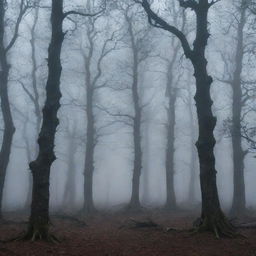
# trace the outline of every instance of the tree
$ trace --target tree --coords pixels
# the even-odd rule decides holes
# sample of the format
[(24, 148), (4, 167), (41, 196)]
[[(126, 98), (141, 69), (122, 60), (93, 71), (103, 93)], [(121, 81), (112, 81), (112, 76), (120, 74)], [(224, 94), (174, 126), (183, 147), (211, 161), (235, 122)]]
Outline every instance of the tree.
[[(35, 123), (35, 133), (37, 137), (39, 133), (42, 121), (42, 116), (40, 100), (40, 84), (38, 76), (38, 71), (39, 67), (36, 54), (37, 53), (36, 40), (36, 29), (38, 24), (40, 0), (38, 0), (33, 12), (34, 13), (33, 18), (32, 25), (29, 29), (31, 38), (29, 42), (30, 42), (31, 52), (31, 61), (30, 82), (25, 82), (21, 79), (17, 80), (23, 90), (27, 96), (27, 97), (32, 104), (34, 109)], [(37, 156), (38, 152), (38, 146), (36, 142), (36, 138), (34, 138), (34, 142), (32, 148), (29, 142), (29, 138), (25, 130), (23, 135), (26, 146), (27, 156), (30, 163), (33, 158)], [(30, 172), (29, 177), (29, 182), (27, 198), (25, 204), (25, 208), (30, 207), (32, 190), (32, 176)], [(25, 121), (24, 119), (25, 123), (29, 121), (27, 116)], [(41, 76), (40, 78), (44, 83), (44, 80)], [(24, 125), (27, 126), (27, 124)]]
[[(166, 89), (167, 105), (166, 109), (167, 119), (166, 128), (167, 132), (166, 155), (165, 165), (166, 173), (166, 188), (167, 196), (165, 206), (166, 210), (174, 210), (177, 208), (175, 190), (175, 184), (174, 180), (175, 170), (174, 158), (175, 150), (175, 135), (176, 113), (176, 103), (178, 96), (179, 85), (180, 79), (179, 74), (177, 78), (175, 73), (176, 63), (178, 56), (181, 47), (175, 36), (172, 36), (171, 41), (172, 51), (172, 55), (170, 58), (162, 57), (162, 58), (167, 64), (167, 78)], [(181, 10), (177, 10), (174, 2), (172, 2), (169, 9), (172, 15), (174, 24), (179, 24), (179, 16), (182, 16), (181, 23), (181, 32), (185, 33), (184, 29), (186, 21), (185, 14), (179, 15)]]
[(4, 125), (3, 138), (0, 153), (0, 218), (2, 218), (2, 208), (3, 192), (6, 174), (10, 156), (13, 137), (15, 130), (13, 119), (10, 106), (10, 101), (8, 93), (8, 84), (10, 68), (9, 59), (8, 55), (10, 51), (16, 43), (21, 22), (23, 17), (26, 13), (28, 9), (32, 7), (30, 1), (22, 0), (19, 3), (19, 9), (17, 18), (14, 24), (13, 32), (10, 41), (6, 44), (6, 13), (8, 6), (8, 1), (0, 0), (0, 91), (1, 109), (3, 117)]
[(249, 35), (248, 40), (245, 40), (248, 33), (246, 29), (249, 18), (248, 11), (248, 0), (241, 0), (235, 8), (235, 12), (232, 14), (236, 17), (232, 24), (236, 31), (236, 48), (234, 54), (234, 61), (230, 63), (224, 53), (221, 54), (227, 70), (229, 65), (231, 65), (233, 71), (229, 72), (227, 79), (227, 74), (223, 74), (224, 78), (219, 80), (231, 86), (233, 92), (232, 99), (232, 119), (229, 123), (229, 132), (231, 136), (233, 155), (233, 180), (234, 184), (233, 189), (233, 198), (231, 210), (231, 215), (236, 216), (243, 215), (246, 211), (245, 181), (244, 180), (244, 160), (248, 151), (243, 149), (242, 144), (241, 130), (243, 125), (245, 115), (243, 114), (248, 98), (246, 87), (247, 82), (243, 75), (243, 70), (245, 69), (244, 60), (251, 47), (249, 36), (250, 38), (252, 34)]
[(216, 119), (213, 115), (211, 107), (213, 103), (210, 94), (210, 88), (213, 81), (212, 77), (208, 75), (207, 68), (207, 61), (205, 55), (208, 39), (210, 35), (208, 31), (208, 10), (218, 1), (198, 0), (200, 1), (191, 0), (185, 1), (179, 0), (180, 6), (186, 9), (190, 8), (195, 12), (197, 22), (196, 37), (194, 41), (193, 47), (191, 47), (185, 35), (176, 27), (169, 24), (152, 10), (147, 0), (141, 1), (143, 2), (135, 1), (141, 3), (148, 16), (150, 24), (174, 34), (180, 41), (185, 55), (191, 62), (195, 71), (194, 75), (196, 80), (196, 93), (195, 98), (197, 110), (199, 129), (199, 137), (196, 144), (200, 163), (200, 177), (202, 201), (202, 205), (201, 220), (197, 231), (204, 231), (208, 230), (214, 232), (217, 238), (221, 235), (228, 236), (233, 236), (235, 232), (233, 227), (226, 218), (221, 209), (218, 194), (216, 182), (216, 178), (215, 159), (213, 150), (216, 143), (213, 132), (216, 125)]
[(129, 74), (131, 78), (131, 88), (132, 97), (133, 115), (126, 115), (126, 118), (128, 118), (132, 128), (133, 140), (134, 156), (132, 176), (132, 189), (131, 198), (128, 207), (130, 210), (135, 211), (139, 210), (141, 208), (140, 197), (140, 181), (142, 169), (143, 152), (142, 151), (142, 133), (143, 113), (143, 109), (149, 104), (143, 104), (142, 100), (142, 96), (140, 93), (142, 85), (139, 79), (139, 71), (142, 64), (146, 61), (149, 56), (149, 47), (145, 43), (146, 38), (149, 32), (149, 29), (143, 25), (135, 24), (135, 20), (138, 19), (133, 5), (127, 5), (123, 7), (124, 18), (127, 25), (127, 35), (128, 43), (126, 42), (131, 53), (131, 66), (129, 66)]
[(43, 113), (42, 126), (40, 131), (38, 140), (39, 150), (37, 158), (29, 164), (32, 173), (33, 181), (33, 185), (31, 211), (27, 232), (24, 238), (33, 240), (38, 239), (49, 241), (54, 240), (54, 237), (49, 234), (49, 187), (50, 169), (52, 164), (55, 160), (54, 145), (56, 130), (59, 123), (57, 114), (60, 106), (61, 93), (60, 88), (60, 81), (62, 68), (61, 61), (61, 50), (65, 35), (63, 31), (63, 20), (70, 15), (75, 14), (86, 16), (93, 16), (98, 14), (86, 14), (76, 11), (70, 11), (64, 12), (63, 7), (63, 0), (56, 1), (52, 0), (51, 23), (52, 32), (51, 41), (48, 50), (48, 77), (46, 87), (46, 100), (43, 109)]
[[(117, 31), (111, 32), (109, 37), (103, 39), (103, 43), (101, 46), (97, 45), (98, 35), (102, 36), (102, 32), (97, 26), (97, 18), (90, 18), (86, 26), (86, 38), (88, 41), (88, 46), (80, 50), (83, 58), (84, 64), (85, 81), (84, 85), (86, 92), (86, 107), (85, 105), (87, 123), (86, 132), (86, 143), (84, 173), (84, 202), (82, 211), (84, 215), (92, 214), (95, 210), (93, 198), (93, 185), (94, 163), (95, 148), (99, 138), (101, 136), (100, 131), (105, 127), (96, 127), (96, 119), (95, 108), (98, 103), (96, 95), (97, 90), (107, 87), (108, 81), (104, 80), (102, 72), (102, 67), (105, 60), (116, 48), (117, 44), (117, 40), (115, 38)], [(96, 62), (96, 68), (95, 70), (92, 63)], [(97, 52), (99, 50), (99, 55)]]

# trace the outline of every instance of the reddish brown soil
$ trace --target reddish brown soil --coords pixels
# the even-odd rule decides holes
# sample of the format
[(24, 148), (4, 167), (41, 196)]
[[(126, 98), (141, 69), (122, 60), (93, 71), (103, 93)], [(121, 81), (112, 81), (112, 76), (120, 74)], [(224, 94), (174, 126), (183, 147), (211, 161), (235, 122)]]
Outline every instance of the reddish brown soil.
[[(28, 256), (64, 255), (77, 256), (179, 256), (256, 256), (256, 229), (245, 229), (240, 231), (248, 238), (242, 238), (230, 239), (226, 238), (218, 240), (211, 234), (206, 233), (202, 234), (192, 234), (188, 231), (183, 230), (190, 228), (195, 216), (188, 217), (188, 213), (173, 214), (155, 213), (150, 215), (150, 218), (164, 228), (171, 227), (179, 229), (179, 231), (164, 232), (162, 228), (134, 228), (129, 218), (131, 217), (137, 220), (145, 220), (150, 214), (130, 215), (111, 215), (99, 216), (86, 220), (88, 226), (80, 226), (74, 221), (56, 218), (52, 219), (53, 223), (52, 232), (63, 241), (59, 244), (51, 244), (43, 242), (22, 242), (0, 243), (0, 255), (13, 256), (11, 255)], [(6, 239), (15, 236), (20, 232), (26, 228), (25, 224), (2, 223), (0, 227), (0, 239)]]

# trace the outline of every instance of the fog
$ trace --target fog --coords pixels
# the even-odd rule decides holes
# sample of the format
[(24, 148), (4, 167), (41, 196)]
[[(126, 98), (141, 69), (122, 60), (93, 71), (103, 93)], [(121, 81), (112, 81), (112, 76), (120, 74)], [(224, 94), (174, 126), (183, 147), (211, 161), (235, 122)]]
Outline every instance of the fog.
[[(177, 38), (168, 32), (149, 25), (147, 15), (139, 4), (126, 1), (107, 1), (106, 11), (94, 17), (85, 17), (74, 14), (64, 21), (63, 28), (65, 35), (61, 55), (62, 70), (61, 79), (61, 106), (58, 113), (60, 123), (57, 129), (54, 148), (56, 159), (51, 166), (50, 181), (50, 212), (61, 211), (75, 213), (83, 208), (84, 200), (84, 177), (88, 121), (87, 110), (88, 81), (95, 87), (92, 106), (94, 118), (95, 140), (93, 160), (94, 166), (92, 182), (94, 204), (97, 210), (116, 210), (128, 205), (131, 199), (134, 162), (134, 143), (132, 122), (135, 114), (132, 87), (134, 80), (134, 68), (136, 64), (139, 102), (141, 113), (140, 131), (142, 158), (139, 191), (139, 198), (142, 206), (148, 208), (160, 208), (165, 206), (167, 196), (166, 181), (166, 156), (168, 129), (168, 118), (174, 121), (174, 147), (173, 156), (174, 188), (177, 206), (186, 209), (195, 209), (201, 202), (199, 175), (199, 163), (195, 145), (198, 135), (197, 113), (194, 98), (196, 90), (193, 67), (185, 55)], [(232, 141), (232, 136), (242, 136), (242, 150), (248, 150), (244, 158), (244, 169), (246, 208), (256, 208), (255, 169), (254, 132), (243, 134), (243, 128), (255, 128), (255, 28), (254, 21), (255, 15), (246, 10), (243, 32), (243, 57), (240, 84), (243, 95), (241, 128), (239, 134), (232, 135), (231, 128), (233, 96), (232, 86), (223, 80), (233, 79), (236, 68), (238, 33), (238, 23), (241, 12), (238, 1), (222, 1), (210, 8), (208, 28), (211, 34), (207, 46), (208, 73), (213, 77), (211, 92), (213, 103), (212, 111), (218, 120), (214, 132), (216, 140), (215, 152), (218, 190), (222, 208), (228, 212), (232, 204), (234, 187), (233, 176), (234, 171)], [(4, 184), (3, 203), (3, 211), (18, 211), (30, 208), (31, 172), (28, 163), (36, 159), (38, 152), (37, 140), (39, 132), (36, 127), (37, 118), (33, 100), (37, 101), (42, 111), (46, 97), (45, 87), (47, 79), (48, 46), (51, 38), (50, 1), (39, 1), (40, 9), (37, 4), (26, 12), (21, 21), (17, 40), (7, 55), (10, 68), (8, 83), (8, 92), (14, 124), (16, 128), (11, 147), (11, 152)], [(195, 36), (195, 15), (188, 9), (183, 13), (178, 3), (170, 1), (154, 1), (152, 8), (167, 21), (182, 29), (192, 46)], [(8, 42), (14, 33), (19, 1), (10, 1), (5, 17), (6, 23), (5, 42)], [(66, 11), (72, 9), (94, 13), (101, 8), (101, 3), (97, 1), (86, 2), (77, 0), (72, 2), (72, 7), (67, 0), (63, 6)], [(34, 42), (36, 67), (32, 67), (31, 30), (35, 20), (36, 9), (38, 9), (38, 18), (34, 33)], [(169, 98), (167, 91), (168, 85), (175, 93), (174, 110), (175, 116), (168, 116)], [(35, 81), (38, 95), (36, 100), (31, 71), (35, 68)], [(138, 63), (134, 63), (134, 50), (139, 57)], [(172, 60), (172, 78), (168, 77)], [(0, 133), (3, 135), (4, 124), (2, 120)]]

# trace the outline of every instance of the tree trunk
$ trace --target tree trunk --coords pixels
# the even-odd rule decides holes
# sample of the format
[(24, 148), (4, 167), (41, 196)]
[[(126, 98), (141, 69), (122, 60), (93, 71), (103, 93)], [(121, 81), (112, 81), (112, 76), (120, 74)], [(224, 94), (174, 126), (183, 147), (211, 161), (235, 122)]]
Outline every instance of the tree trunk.
[[(85, 159), (84, 176), (84, 198), (83, 213), (86, 214), (91, 214), (95, 212), (95, 208), (93, 200), (93, 182), (94, 164), (94, 160), (95, 138), (94, 116), (93, 111), (93, 88), (91, 87), (89, 72), (87, 75), (87, 101), (86, 105), (87, 121), (87, 130)], [(85, 68), (89, 68), (89, 65), (88, 67)]]
[[(34, 94), (32, 100), (32, 102), (34, 106), (35, 115), (36, 119), (36, 134), (39, 134), (42, 120), (41, 107), (40, 109), (39, 99), (39, 95), (37, 85), (38, 87), (37, 80), (37, 71), (36, 50), (36, 41), (35, 43), (36, 37), (36, 27), (38, 22), (39, 12), (39, 8), (37, 7), (36, 6), (35, 13), (33, 24), (30, 33), (31, 31), (30, 47), (31, 45), (31, 55), (32, 67), (31, 74), (32, 82), (32, 86)], [(32, 175), (33, 174), (29, 173), (28, 188), (28, 192), (25, 204), (25, 208), (29, 208), (32, 198), (32, 190), (33, 182)], [(28, 138), (24, 134), (25, 141), (26, 139), (27, 154), (29, 162), (31, 161), (31, 157), (32, 157), (31, 153), (27, 152), (31, 149), (28, 148), (29, 146)], [(37, 156), (38, 152), (38, 145), (36, 144), (34, 149), (35, 153), (35, 157)]]
[(2, 211), (3, 193), (6, 175), (8, 165), (10, 156), (13, 137), (15, 130), (14, 124), (13, 122), (8, 93), (8, 81), (10, 66), (7, 59), (7, 53), (5, 47), (5, 38), (4, 34), (5, 28), (5, 23), (4, 19), (5, 15), (5, 6), (4, 1), (0, 1), (0, 91), (1, 109), (3, 117), (4, 125), (3, 137), (2, 144), (0, 152), (0, 218), (2, 218)]
[(144, 150), (143, 169), (143, 192), (142, 196), (144, 204), (145, 203), (149, 203), (150, 201), (150, 196), (149, 198), (150, 192), (150, 174), (149, 170), (150, 152), (150, 128), (149, 130), (150, 124), (151, 123), (147, 122), (144, 130), (145, 138), (144, 143), (144, 147), (142, 147), (146, 150)]
[(175, 109), (176, 97), (176, 93), (174, 88), (170, 88), (169, 91), (169, 105), (167, 111), (168, 118), (167, 129), (167, 137), (166, 158), (165, 164), (166, 168), (166, 187), (167, 197), (165, 207), (167, 209), (176, 209), (177, 205), (176, 204), (176, 198), (174, 184), (174, 176), (175, 172), (174, 167), (174, 155), (175, 149), (174, 144), (175, 140), (174, 135), (175, 131)]
[(138, 105), (138, 102), (137, 91), (134, 91), (134, 98), (137, 103), (136, 102), (135, 105), (135, 115), (133, 127), (133, 131), (134, 151), (134, 165), (133, 169), (132, 188), (132, 192), (130, 204), (130, 208), (133, 210), (137, 210), (141, 207), (140, 202), (139, 196), (140, 194), (140, 181), (142, 165), (142, 159), (141, 138), (141, 110)]
[(199, 129), (199, 137), (196, 144), (198, 152), (200, 165), (200, 178), (202, 201), (202, 209), (200, 230), (210, 230), (214, 232), (218, 238), (220, 234), (230, 236), (232, 236), (233, 229), (222, 212), (220, 205), (216, 181), (216, 176), (217, 172), (215, 168), (215, 164), (214, 147), (216, 142), (214, 136), (214, 129), (216, 125), (216, 117), (214, 117), (211, 108), (213, 103), (210, 94), (210, 87), (213, 81), (211, 76), (208, 75), (207, 70), (207, 61), (205, 57), (205, 51), (209, 37), (208, 28), (208, 21), (207, 17), (208, 15), (209, 3), (205, 0), (200, 0), (196, 10), (197, 22), (197, 32), (196, 39), (194, 43), (194, 49), (190, 57), (195, 71), (194, 75), (196, 80), (196, 93), (195, 98), (197, 110)]
[(58, 1), (52, 0), (52, 11), (51, 16), (52, 36), (48, 52), (48, 78), (46, 86), (46, 101), (43, 110), (43, 121), (38, 140), (39, 150), (36, 160), (30, 163), (30, 168), (32, 172), (33, 180), (32, 202), (31, 211), (28, 227), (27, 237), (33, 240), (37, 238), (47, 240), (49, 239), (49, 235), (48, 231), (49, 227), (49, 187), (50, 169), (52, 164), (56, 158), (54, 151), (54, 145), (56, 130), (59, 123), (57, 113), (60, 106), (60, 100), (61, 96), (60, 87), (60, 80), (62, 68), (61, 63), (61, 49), (64, 38), (64, 34), (62, 30), (62, 25), (64, 17), (63, 10), (63, 0)]
[(235, 63), (236, 66), (232, 83), (233, 94), (232, 115), (233, 116), (232, 123), (232, 137), (233, 159), (233, 180), (234, 184), (233, 191), (233, 198), (231, 211), (231, 215), (235, 216), (240, 215), (245, 213), (246, 207), (245, 191), (244, 172), (244, 161), (245, 153), (242, 148), (241, 131), (241, 121), (242, 109), (243, 105), (242, 100), (241, 76), (243, 67), (244, 43), (244, 38), (243, 31), (245, 26), (246, 20), (245, 16), (246, 14), (246, 6), (244, 1), (242, 1), (241, 10), (241, 14), (240, 19), (238, 24), (237, 35), (237, 43)]
[(129, 204), (129, 208), (136, 211), (141, 208), (140, 199), (140, 180), (142, 168), (142, 155), (141, 134), (142, 112), (142, 108), (140, 105), (139, 86), (138, 88), (139, 68), (140, 60), (139, 55), (139, 51), (135, 35), (134, 35), (131, 18), (126, 15), (126, 19), (128, 23), (128, 30), (131, 41), (131, 49), (133, 57), (133, 61), (132, 74), (133, 72), (132, 81), (132, 101), (134, 109), (133, 128), (133, 132), (134, 154), (133, 175), (132, 180), (132, 190), (131, 199)]
[[(159, 17), (156, 13), (151, 10), (150, 5), (147, 0), (143, 0), (142, 5), (149, 17), (149, 21), (154, 25), (168, 31), (178, 37), (182, 45), (185, 56), (192, 62), (194, 69), (194, 74), (196, 81), (196, 93), (195, 98), (197, 110), (199, 129), (199, 137), (196, 144), (198, 152), (200, 165), (200, 179), (202, 199), (202, 206), (201, 221), (198, 228), (199, 231), (208, 230), (214, 232), (218, 238), (220, 234), (231, 237), (235, 236), (235, 230), (232, 225), (228, 222), (221, 209), (217, 190), (214, 148), (216, 142), (214, 136), (213, 132), (216, 125), (216, 119), (213, 115), (211, 107), (213, 102), (212, 102), (210, 94), (210, 88), (213, 81), (207, 71), (207, 61), (205, 56), (205, 52), (210, 34), (208, 31), (208, 13), (209, 9), (216, 1), (201, 0), (197, 1), (180, 1), (180, 5), (185, 8), (190, 8), (195, 12), (197, 21), (196, 32), (196, 36), (193, 49), (192, 50), (185, 35), (174, 26), (170, 25), (164, 20)], [(152, 23), (152, 18), (157, 23), (155, 24)]]
[(138, 87), (138, 58), (137, 53), (135, 48), (133, 48), (134, 60), (133, 69), (133, 73), (132, 96), (134, 108), (134, 111), (135, 115), (133, 121), (133, 132), (134, 154), (134, 163), (133, 168), (132, 187), (132, 191), (130, 203), (129, 207), (133, 210), (137, 210), (141, 207), (139, 195), (140, 195), (140, 181), (142, 166), (142, 160), (141, 137), (141, 115), (142, 113), (139, 100)]
[(198, 169), (197, 162), (197, 156), (196, 149), (194, 144), (196, 139), (195, 128), (194, 118), (192, 106), (192, 100), (191, 95), (192, 97), (190, 85), (189, 86), (189, 96), (188, 94), (189, 99), (188, 103), (189, 113), (189, 117), (191, 132), (191, 147), (190, 166), (190, 171), (189, 190), (188, 201), (192, 203), (195, 203), (196, 197), (196, 185), (197, 167)]
[(64, 194), (63, 199), (63, 209), (70, 209), (74, 208), (74, 203), (76, 194), (75, 193), (76, 189), (74, 188), (76, 187), (75, 180), (75, 174), (76, 176), (75, 169), (75, 157), (76, 147), (74, 138), (75, 132), (76, 131), (73, 131), (69, 139), (68, 150), (68, 163), (67, 178), (66, 178)]

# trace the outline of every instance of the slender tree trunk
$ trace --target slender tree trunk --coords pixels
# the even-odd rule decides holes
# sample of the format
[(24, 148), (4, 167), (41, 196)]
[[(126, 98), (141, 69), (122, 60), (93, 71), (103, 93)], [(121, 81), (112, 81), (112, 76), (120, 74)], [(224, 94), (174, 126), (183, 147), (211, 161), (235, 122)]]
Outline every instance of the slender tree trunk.
[[(41, 107), (40, 109), (39, 99), (39, 95), (37, 85), (38, 87), (37, 80), (37, 71), (36, 50), (36, 27), (38, 22), (39, 12), (39, 8), (35, 8), (35, 14), (33, 24), (30, 32), (31, 34), (30, 44), (31, 48), (31, 54), (32, 68), (31, 70), (32, 86), (34, 94), (31, 99), (34, 106), (35, 115), (36, 119), (36, 134), (39, 134), (42, 120)], [(25, 204), (25, 208), (27, 208), (30, 206), (32, 198), (32, 190), (33, 182), (32, 175), (30, 172), (29, 176), (28, 185), (28, 192)], [(37, 156), (38, 152), (38, 144), (36, 144), (35, 147), (35, 156)], [(27, 159), (29, 160), (28, 162), (32, 161), (31, 157), (33, 156), (28, 152), (26, 154), (31, 156)], [(27, 135), (24, 135), (25, 140), (27, 140), (27, 139)], [(28, 141), (26, 141), (27, 148), (29, 145)], [(25, 149), (28, 151), (31, 149)]]
[(0, 152), (0, 219), (2, 216), (2, 211), (3, 193), (6, 175), (8, 165), (10, 156), (13, 137), (15, 130), (10, 105), (8, 93), (8, 81), (10, 66), (7, 59), (7, 54), (4, 43), (5, 37), (4, 38), (5, 23), (4, 19), (5, 15), (5, 10), (4, 1), (0, 1), (0, 91), (1, 109), (3, 117), (4, 125), (3, 137), (2, 144)]
[(139, 196), (140, 194), (140, 181), (142, 165), (142, 159), (141, 138), (141, 110), (137, 103), (138, 103), (137, 91), (133, 91), (135, 99), (136, 97), (135, 110), (135, 115), (133, 128), (133, 132), (134, 152), (134, 166), (133, 170), (132, 187), (132, 192), (130, 204), (130, 208), (134, 210), (141, 208)]
[(75, 157), (76, 147), (74, 139), (74, 132), (73, 130), (71, 137), (69, 138), (68, 151), (68, 163), (67, 178), (66, 178), (64, 194), (63, 199), (63, 209), (68, 208), (68, 209), (72, 209), (74, 207), (75, 195), (76, 197), (75, 190), (76, 192), (75, 186), (76, 188), (75, 179)]
[(135, 38), (134, 40), (131, 24), (129, 24), (130, 33), (132, 41), (133, 61), (133, 74), (132, 93), (132, 97), (134, 109), (134, 113), (135, 115), (133, 121), (133, 132), (134, 154), (134, 163), (133, 168), (132, 187), (132, 191), (130, 203), (129, 207), (133, 210), (137, 210), (141, 207), (140, 200), (140, 180), (142, 168), (142, 159), (141, 136), (141, 126), (142, 110), (140, 106), (139, 94), (138, 85), (138, 53), (135, 44)]
[(149, 130), (150, 125), (151, 124), (147, 123), (144, 130), (145, 138), (144, 149), (143, 170), (143, 196), (142, 194), (143, 202), (145, 203), (149, 203), (150, 199), (149, 197), (150, 193), (150, 175), (149, 170), (150, 152), (150, 128)]
[(189, 113), (190, 126), (191, 132), (191, 147), (190, 166), (190, 172), (189, 189), (189, 193), (188, 198), (189, 202), (190, 202), (194, 203), (196, 199), (196, 185), (197, 165), (197, 156), (196, 149), (194, 144), (196, 139), (195, 129), (194, 118), (192, 107), (191, 90), (189, 86), (189, 99), (188, 103)]
[(174, 145), (175, 139), (174, 135), (175, 131), (175, 111), (176, 95), (175, 90), (174, 88), (170, 88), (169, 99), (169, 105), (167, 111), (168, 118), (167, 129), (167, 139), (166, 156), (166, 160), (165, 164), (166, 168), (166, 183), (167, 197), (165, 207), (167, 209), (176, 209), (177, 205), (176, 204), (176, 198), (174, 184), (174, 176), (175, 172), (174, 167), (174, 155), (175, 149)]
[(237, 35), (237, 43), (235, 63), (236, 66), (232, 83), (233, 95), (232, 113), (233, 117), (232, 122), (232, 137), (233, 159), (233, 180), (234, 184), (233, 191), (233, 198), (231, 212), (232, 215), (240, 215), (245, 213), (246, 207), (245, 191), (244, 170), (244, 161), (245, 153), (242, 148), (241, 131), (241, 121), (242, 109), (243, 105), (242, 100), (241, 76), (243, 67), (244, 43), (244, 38), (243, 31), (245, 26), (246, 20), (245, 16), (246, 14), (246, 5), (245, 1), (242, 1), (241, 8), (241, 13), (240, 20), (238, 24)]
[(95, 208), (93, 200), (93, 182), (94, 164), (94, 160), (95, 138), (94, 116), (93, 111), (93, 89), (90, 85), (90, 76), (89, 78), (87, 74), (87, 102), (86, 106), (87, 120), (87, 127), (86, 148), (85, 157), (84, 178), (84, 201), (83, 210), (84, 214), (91, 214), (95, 212)]
[(133, 30), (131, 18), (126, 15), (126, 19), (128, 24), (128, 30), (131, 41), (131, 49), (133, 57), (133, 61), (132, 74), (133, 72), (132, 81), (132, 100), (134, 109), (133, 128), (134, 157), (133, 171), (132, 182), (132, 190), (131, 199), (128, 207), (132, 210), (138, 210), (141, 208), (140, 199), (140, 181), (142, 169), (142, 156), (143, 158), (142, 151), (141, 129), (142, 119), (142, 108), (140, 105), (139, 87), (138, 83), (140, 58), (139, 57), (139, 52), (137, 42)]
[(48, 52), (48, 78), (46, 86), (46, 101), (43, 110), (43, 121), (38, 140), (39, 150), (38, 156), (35, 161), (30, 163), (30, 168), (32, 172), (33, 180), (32, 202), (31, 211), (28, 227), (27, 237), (33, 240), (37, 238), (47, 240), (49, 239), (49, 235), (48, 231), (49, 227), (49, 189), (50, 169), (52, 164), (56, 158), (54, 151), (54, 145), (56, 130), (59, 123), (57, 113), (60, 106), (60, 100), (61, 96), (60, 87), (60, 80), (62, 68), (61, 63), (61, 49), (64, 38), (64, 34), (62, 29), (62, 25), (64, 17), (63, 10), (63, 0), (58, 1), (52, 0), (52, 11), (51, 16), (52, 32), (52, 36)]
[[(174, 67), (178, 54), (180, 47), (179, 43), (172, 49), (174, 50), (173, 55), (168, 65), (167, 75), (166, 94), (168, 98), (168, 107), (166, 108), (167, 112), (167, 134), (166, 157), (165, 163), (166, 175), (166, 195), (167, 195), (166, 199), (165, 208), (168, 210), (173, 210), (177, 208), (176, 200), (175, 187), (174, 177), (175, 173), (174, 156), (175, 152), (175, 124), (176, 118), (175, 111), (177, 96), (177, 89), (174, 83)], [(172, 45), (174, 45), (174, 39), (173, 37)]]

